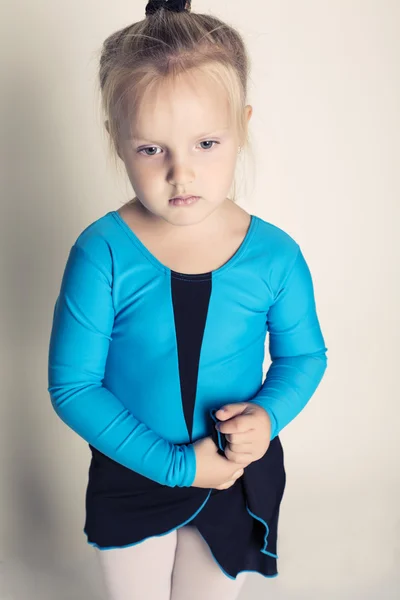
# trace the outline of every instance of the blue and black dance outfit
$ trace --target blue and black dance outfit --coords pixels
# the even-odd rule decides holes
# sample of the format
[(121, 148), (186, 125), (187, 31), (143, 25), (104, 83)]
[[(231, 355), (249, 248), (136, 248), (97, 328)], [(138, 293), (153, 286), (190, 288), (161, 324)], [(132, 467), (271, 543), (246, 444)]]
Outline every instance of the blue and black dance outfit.
[[(277, 530), (279, 509), (286, 482), (282, 447), (278, 434), (306, 405), (321, 381), (327, 365), (326, 348), (318, 320), (311, 274), (298, 244), (282, 229), (252, 214), (249, 229), (238, 251), (221, 267), (208, 273), (189, 275), (170, 270), (149, 251), (117, 211), (111, 211), (92, 223), (80, 234), (70, 250), (55, 307), (49, 348), (48, 389), (54, 409), (62, 420), (89, 444), (91, 456), (86, 497), (86, 520), (84, 528), (88, 543), (103, 550), (136, 544), (149, 537), (162, 535), (189, 523), (197, 526), (222, 571), (232, 579), (241, 571), (255, 571), (267, 577), (277, 576)], [(222, 454), (225, 437), (215, 430), (215, 413), (222, 405), (241, 401), (256, 403), (265, 408), (272, 422), (270, 447), (262, 458), (250, 464), (231, 488), (224, 490), (191, 487), (197, 471), (193, 442), (212, 434)], [(264, 381), (262, 369), (268, 332), (271, 363)]]

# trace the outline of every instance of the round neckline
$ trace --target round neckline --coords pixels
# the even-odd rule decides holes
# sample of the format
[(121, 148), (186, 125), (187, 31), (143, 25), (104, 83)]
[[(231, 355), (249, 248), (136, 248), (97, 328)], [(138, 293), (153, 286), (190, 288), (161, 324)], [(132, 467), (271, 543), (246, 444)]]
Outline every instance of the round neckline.
[(140, 239), (116, 209), (107, 213), (111, 215), (122, 228), (131, 240), (142, 253), (157, 269), (174, 277), (181, 279), (200, 279), (209, 278), (210, 274), (214, 278), (218, 276), (234, 265), (237, 261), (244, 253), (255, 231), (258, 220), (256, 215), (250, 214), (250, 223), (242, 242), (236, 251), (227, 262), (217, 269), (203, 273), (191, 274), (178, 272), (170, 268), (164, 264), (153, 254), (150, 251)]

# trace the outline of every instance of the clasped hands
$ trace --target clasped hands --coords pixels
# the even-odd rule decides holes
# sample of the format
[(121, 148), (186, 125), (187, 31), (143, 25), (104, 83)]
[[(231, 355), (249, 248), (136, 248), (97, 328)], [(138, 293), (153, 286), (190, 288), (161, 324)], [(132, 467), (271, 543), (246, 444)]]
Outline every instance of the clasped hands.
[(271, 426), (270, 418), (266, 410), (262, 407), (256, 404), (244, 402), (225, 405), (214, 414), (222, 422), (215, 425), (216, 429), (225, 435), (227, 443), (224, 451), (226, 458), (241, 465), (243, 468), (253, 462), (258, 460), (264, 456), (270, 444)]

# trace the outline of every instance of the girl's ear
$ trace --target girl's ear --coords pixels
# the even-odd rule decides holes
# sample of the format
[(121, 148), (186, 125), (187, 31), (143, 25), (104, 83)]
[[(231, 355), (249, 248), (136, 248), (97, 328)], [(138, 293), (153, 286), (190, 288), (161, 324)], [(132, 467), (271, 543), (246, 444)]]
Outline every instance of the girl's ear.
[[(246, 105), (244, 109), (244, 113), (245, 125), (246, 129), (248, 129), (250, 120), (253, 112), (253, 109), (251, 105)], [(240, 142), (240, 146), (244, 146), (246, 140), (244, 139), (243, 138)]]
[(247, 127), (249, 126), (249, 122), (251, 118), (253, 111), (253, 110), (251, 105), (247, 105), (245, 108), (246, 121), (246, 125)]

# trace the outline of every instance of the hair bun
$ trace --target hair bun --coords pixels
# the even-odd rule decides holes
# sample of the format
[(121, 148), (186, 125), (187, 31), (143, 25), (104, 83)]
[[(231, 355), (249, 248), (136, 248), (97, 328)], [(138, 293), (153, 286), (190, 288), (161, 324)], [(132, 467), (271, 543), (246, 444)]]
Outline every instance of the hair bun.
[(191, 0), (150, 0), (147, 5), (145, 10), (146, 16), (150, 15), (155, 13), (162, 8), (168, 11), (173, 12), (181, 12), (186, 11), (190, 12), (191, 8)]

